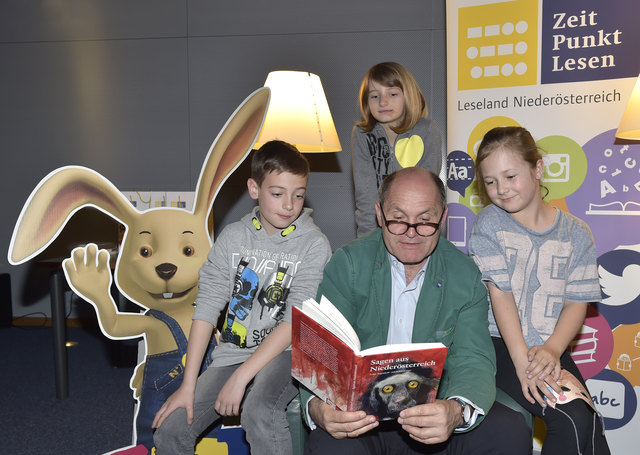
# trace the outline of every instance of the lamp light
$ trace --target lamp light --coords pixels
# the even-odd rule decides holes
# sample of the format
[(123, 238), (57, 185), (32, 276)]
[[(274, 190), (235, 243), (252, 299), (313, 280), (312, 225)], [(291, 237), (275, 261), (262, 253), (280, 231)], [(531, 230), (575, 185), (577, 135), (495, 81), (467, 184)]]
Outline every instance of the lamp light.
[(623, 115), (619, 126), (615, 135), (617, 138), (629, 140), (640, 140), (640, 75), (639, 75)]
[(288, 142), (296, 146), (300, 152), (306, 153), (329, 152), (337, 152), (341, 150), (340, 144), (320, 79), (317, 75), (308, 72), (298, 71), (274, 71), (269, 73), (264, 86), (271, 88), (271, 99), (262, 130), (254, 147), (258, 148), (269, 140), (278, 139)]

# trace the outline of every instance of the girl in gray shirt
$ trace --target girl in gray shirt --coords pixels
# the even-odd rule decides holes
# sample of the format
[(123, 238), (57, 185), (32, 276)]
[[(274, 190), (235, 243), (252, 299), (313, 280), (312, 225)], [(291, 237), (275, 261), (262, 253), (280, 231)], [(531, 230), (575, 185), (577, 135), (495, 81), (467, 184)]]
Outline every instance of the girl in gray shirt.
[(609, 454), (604, 432), (581, 374), (566, 349), (583, 324), (588, 303), (601, 300), (593, 238), (586, 224), (572, 215), (547, 204), (540, 193), (544, 167), (538, 148), (528, 131), (520, 127), (498, 127), (488, 132), (479, 146), (476, 162), (476, 173), (492, 203), (478, 214), (471, 232), (469, 252), (477, 264), (488, 287), (492, 312), (490, 319), (497, 361), (496, 385), (531, 413), (543, 419), (548, 428), (543, 450), (543, 454)]

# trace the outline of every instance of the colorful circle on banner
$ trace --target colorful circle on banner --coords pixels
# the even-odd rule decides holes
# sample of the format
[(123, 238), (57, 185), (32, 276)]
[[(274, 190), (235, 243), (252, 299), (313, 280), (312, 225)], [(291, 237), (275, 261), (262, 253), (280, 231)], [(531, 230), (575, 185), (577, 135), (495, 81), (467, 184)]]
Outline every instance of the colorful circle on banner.
[(450, 241), (461, 251), (466, 254), (468, 254), (468, 243), (472, 225), (475, 219), (475, 215), (474, 212), (464, 205), (457, 203), (449, 203), (448, 206), (447, 218), (445, 227), (446, 231), (446, 238)]
[(608, 252), (598, 258), (598, 271), (600, 278), (600, 284), (603, 297), (599, 305), (599, 311), (607, 320), (612, 328), (621, 324), (640, 323), (640, 245), (626, 247), (622, 247)]
[(603, 417), (605, 430), (614, 430), (627, 424), (633, 417), (636, 412), (637, 398), (634, 389), (628, 381), (623, 376), (616, 372), (611, 370), (605, 369), (596, 376), (586, 381), (587, 388), (592, 397), (593, 403)]
[(605, 318), (593, 307), (589, 305), (586, 317), (581, 330), (570, 344), (569, 349), (571, 356), (585, 379), (590, 378), (596, 375), (606, 367), (612, 355), (614, 343), (613, 337), (610, 326)]
[(447, 185), (451, 190), (459, 193), (461, 197), (464, 197), (465, 191), (474, 179), (475, 175), (474, 160), (465, 152), (458, 150), (454, 150), (447, 155)]
[(584, 152), (580, 145), (568, 137), (555, 135), (557, 136), (547, 136), (535, 142), (541, 150), (544, 164), (544, 173), (542, 183), (549, 191), (549, 198), (554, 199), (559, 199), (573, 193), (584, 181), (587, 171), (587, 160)]
[(623, 376), (630, 382), (632, 386), (640, 386), (640, 324), (631, 324), (627, 325), (620, 325), (613, 330), (614, 348), (609, 365), (610, 369), (617, 372)]
[(474, 127), (469, 137), (467, 147), (467, 153), (474, 159), (476, 158), (478, 147), (486, 133), (493, 128), (503, 126), (520, 126), (520, 124), (512, 118), (504, 116), (494, 116), (483, 120)]
[(634, 144), (615, 144), (615, 130), (609, 130), (596, 136), (582, 146), (588, 160), (587, 173), (583, 183), (575, 192), (565, 198), (571, 213), (585, 221), (590, 227), (594, 236), (597, 254), (612, 250), (619, 245), (628, 245), (638, 243), (640, 228), (640, 145)]
[(480, 184), (476, 178), (465, 190), (464, 198), (460, 198), (460, 203), (463, 204), (473, 211), (474, 214), (478, 214), (486, 205), (490, 203), (483, 188), (481, 191)]

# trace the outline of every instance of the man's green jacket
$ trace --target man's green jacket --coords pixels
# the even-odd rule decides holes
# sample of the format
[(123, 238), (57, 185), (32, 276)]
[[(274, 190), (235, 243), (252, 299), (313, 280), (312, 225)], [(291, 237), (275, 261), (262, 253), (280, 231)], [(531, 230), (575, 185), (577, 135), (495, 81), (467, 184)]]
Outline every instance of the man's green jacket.
[[(486, 288), (481, 281), (481, 274), (472, 260), (458, 250), (442, 236), (430, 257), (416, 310), (412, 338), (412, 342), (440, 342), (449, 347), (448, 354), (438, 393), (439, 400), (458, 395), (465, 398), (487, 413), (495, 400), (495, 353), (488, 329), (488, 305)], [(351, 324), (359, 337), (362, 350), (386, 343), (389, 324), (391, 299), (391, 274), (389, 257), (379, 228), (368, 235), (352, 242), (337, 250), (325, 267), (323, 279), (318, 289), (317, 301), (323, 294), (336, 306)], [(305, 387), (300, 387), (302, 408), (306, 410), (306, 404), (312, 395)], [(474, 426), (481, 421), (481, 416)]]

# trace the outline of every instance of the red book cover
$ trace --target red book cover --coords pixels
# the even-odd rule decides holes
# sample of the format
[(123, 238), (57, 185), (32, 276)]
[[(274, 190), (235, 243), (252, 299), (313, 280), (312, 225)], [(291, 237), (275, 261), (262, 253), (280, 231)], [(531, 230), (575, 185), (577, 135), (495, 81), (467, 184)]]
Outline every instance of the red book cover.
[(381, 420), (396, 418), (399, 412), (403, 409), (435, 400), (448, 348), (440, 343), (420, 343), (396, 345), (386, 345), (360, 351), (360, 344), (356, 334), (346, 320), (328, 300), (323, 298), (320, 304), (311, 299), (304, 302), (302, 308), (294, 307), (292, 315), (292, 375), (316, 395), (337, 409), (348, 411), (363, 410)]

